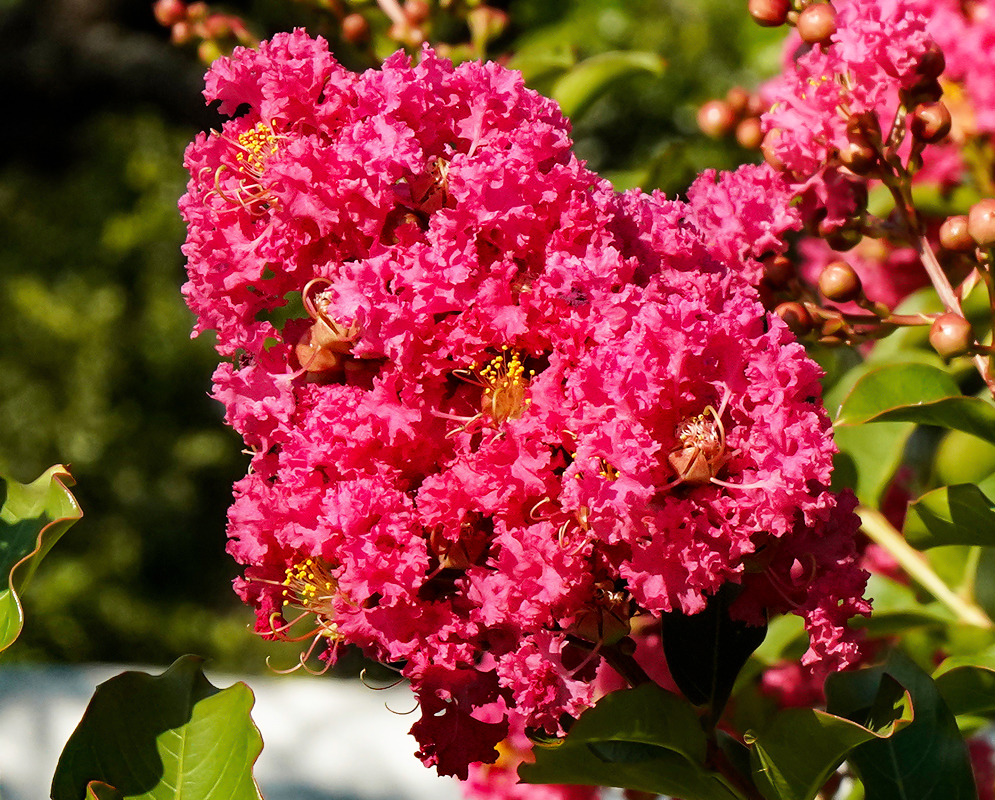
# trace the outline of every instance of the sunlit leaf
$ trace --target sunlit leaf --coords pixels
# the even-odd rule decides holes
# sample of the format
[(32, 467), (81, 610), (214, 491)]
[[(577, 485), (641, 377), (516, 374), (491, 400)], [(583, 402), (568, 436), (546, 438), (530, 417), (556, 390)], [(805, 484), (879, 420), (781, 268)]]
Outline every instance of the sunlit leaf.
[(202, 658), (183, 656), (159, 677), (139, 672), (126, 672), (98, 686), (82, 719), (61, 755), (52, 785), (52, 800), (79, 800), (93, 780), (113, 786), (123, 797), (155, 800), (261, 800), (251, 769), (262, 748), (262, 741), (249, 715), (254, 696), (242, 682), (222, 690), (212, 685), (201, 671)]
[(0, 652), (8, 647), (18, 636), (23, 625), (23, 613), (18, 593), (23, 590), (39, 563), (68, 528), (83, 515), (68, 487), (75, 484), (66, 467), (58, 465), (51, 468), (29, 485), (0, 477), (0, 490), (3, 494), (3, 502), (0, 511)]
[(903, 533), (911, 545), (921, 550), (943, 545), (973, 545), (992, 546), (995, 542), (995, 476), (979, 484), (962, 484), (940, 488), (925, 494), (910, 505)]
[(522, 764), (518, 772), (523, 782), (534, 783), (613, 786), (679, 797), (689, 800), (730, 800), (741, 797), (721, 776), (705, 767), (706, 740), (694, 709), (687, 701), (652, 684), (646, 684), (636, 689), (612, 692), (581, 715), (563, 742), (551, 747), (536, 746), (534, 750), (535, 764)]
[(632, 51), (612, 51), (595, 55), (579, 63), (560, 77), (553, 86), (552, 96), (559, 104), (564, 114), (571, 118), (579, 116), (617, 81), (637, 74), (662, 75), (665, 67), (665, 61), (655, 53)]

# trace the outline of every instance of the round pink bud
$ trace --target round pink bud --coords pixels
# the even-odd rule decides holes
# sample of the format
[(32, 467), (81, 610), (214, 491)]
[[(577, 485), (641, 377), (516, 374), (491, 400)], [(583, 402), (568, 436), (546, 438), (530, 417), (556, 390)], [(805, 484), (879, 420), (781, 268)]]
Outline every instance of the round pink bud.
[(417, 26), (426, 21), (430, 14), (430, 8), (428, 4), (425, 0), (405, 0), (403, 8), (404, 13), (410, 24)]
[(786, 22), (791, 6), (790, 0), (749, 0), (748, 10), (755, 22), (764, 27), (774, 27), (782, 25)]
[(939, 229), (939, 242), (944, 249), (954, 252), (970, 252), (975, 248), (976, 244), (969, 231), (968, 224), (968, 217), (964, 215), (949, 216), (944, 222)]
[(739, 122), (736, 128), (735, 135), (738, 144), (745, 149), (752, 150), (759, 150), (764, 140), (764, 135), (759, 117), (747, 117)]
[(751, 97), (749, 92), (743, 86), (735, 86), (728, 91), (725, 99), (736, 116), (742, 116), (746, 113)]
[(828, 44), (831, 36), (837, 31), (837, 12), (830, 3), (814, 3), (806, 8), (800, 13), (797, 24), (798, 33), (805, 42), (812, 44)]
[(795, 335), (801, 337), (809, 333), (814, 328), (814, 323), (811, 316), (807, 310), (802, 304), (795, 301), (789, 301), (779, 304), (775, 310), (775, 314), (781, 318)]
[(781, 136), (781, 131), (777, 129), (771, 129), (765, 136), (761, 145), (761, 152), (766, 162), (777, 172), (785, 172), (786, 166), (776, 152), (776, 146)]
[(986, 198), (973, 205), (968, 213), (968, 233), (980, 247), (992, 247), (995, 243), (995, 198)]
[(341, 23), (342, 37), (346, 42), (356, 45), (364, 44), (369, 39), (370, 31), (370, 27), (369, 23), (364, 16), (358, 13), (351, 13), (344, 17)]
[(910, 122), (910, 129), (913, 136), (927, 143), (937, 143), (946, 137), (951, 128), (952, 121), (950, 112), (942, 102), (933, 102), (917, 106)]
[(773, 287), (782, 288), (795, 278), (796, 274), (796, 269), (794, 264), (790, 259), (783, 255), (777, 255), (764, 262), (764, 277)]
[(735, 115), (729, 103), (724, 100), (711, 100), (702, 105), (699, 109), (697, 115), (697, 122), (702, 132), (712, 138), (721, 138), (731, 133), (736, 123)]
[(842, 303), (856, 300), (861, 296), (863, 291), (860, 277), (849, 263), (840, 260), (832, 262), (823, 269), (818, 282), (820, 292), (830, 301)]
[(971, 325), (962, 315), (951, 312), (942, 315), (935, 320), (930, 328), (929, 339), (931, 345), (942, 358), (948, 359), (969, 353), (974, 344), (974, 336)]
[(171, 27), (187, 17), (187, 9), (185, 3), (180, 0), (157, 0), (153, 7), (153, 12), (155, 17), (159, 24), (165, 27)]

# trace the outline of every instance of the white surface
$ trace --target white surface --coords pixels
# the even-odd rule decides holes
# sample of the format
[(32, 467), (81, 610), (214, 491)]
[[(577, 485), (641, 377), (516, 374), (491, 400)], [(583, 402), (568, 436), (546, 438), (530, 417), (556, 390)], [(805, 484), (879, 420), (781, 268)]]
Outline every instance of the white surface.
[[(245, 679), (257, 698), (251, 714), (264, 739), (264, 748), (253, 771), (265, 800), (458, 800), (463, 796), (456, 781), (440, 778), (415, 757), (416, 741), (406, 733), (418, 716), (393, 714), (414, 708), (414, 697), (405, 685), (377, 692), (358, 682), (316, 677), (255, 677)], [(0, 799), (5, 800), (43, 800), (49, 797), (49, 787), (61, 750), (78, 723), (96, 685), (128, 668), (115, 666), (29, 668), (21, 666), (0, 666)], [(239, 678), (207, 672), (212, 683), (223, 689)], [(160, 675), (161, 667), (141, 670)]]

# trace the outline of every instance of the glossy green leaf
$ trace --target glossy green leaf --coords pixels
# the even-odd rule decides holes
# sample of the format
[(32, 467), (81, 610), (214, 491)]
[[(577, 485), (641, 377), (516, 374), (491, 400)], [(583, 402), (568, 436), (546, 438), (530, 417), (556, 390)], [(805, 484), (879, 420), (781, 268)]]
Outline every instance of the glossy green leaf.
[(934, 473), (937, 484), (945, 486), (967, 483), (977, 483), (995, 473), (995, 445), (960, 431), (952, 430), (946, 433), (936, 450), (934, 465)]
[(949, 375), (940, 369), (922, 364), (902, 364), (882, 367), (869, 373), (859, 380), (844, 402), (837, 420), (837, 425), (853, 425), (871, 422), (910, 422), (962, 431), (995, 443), (995, 406), (982, 398), (961, 396), (958, 386)]
[(87, 785), (86, 800), (124, 800), (123, 796), (113, 787), (101, 781), (92, 781)]
[(933, 676), (936, 685), (948, 706), (954, 714), (981, 714), (995, 711), (995, 650), (988, 651), (967, 656), (949, 657), (938, 667)]
[(58, 465), (51, 468), (29, 485), (0, 477), (0, 490), (3, 494), (3, 502), (0, 508), (0, 651), (6, 649), (18, 636), (23, 625), (23, 614), (18, 593), (23, 590), (39, 563), (68, 528), (82, 516), (82, 511), (68, 488), (75, 483), (65, 467)]
[(901, 463), (906, 444), (916, 427), (910, 423), (895, 422), (878, 424), (870, 427), (850, 426), (838, 426), (834, 428), (834, 439), (840, 452), (834, 457), (833, 490), (838, 491), (844, 488), (851, 488), (863, 504), (873, 507), (877, 507), (883, 493), (891, 481)]
[(646, 684), (635, 689), (613, 692), (582, 714), (562, 742), (551, 747), (535, 746), (535, 764), (523, 764), (518, 771), (523, 782), (534, 783), (612, 786), (681, 797), (685, 800), (730, 800), (741, 797), (722, 776), (705, 768), (706, 740), (693, 707), (685, 700), (652, 684)]
[(888, 738), (868, 741), (856, 747), (846, 758), (864, 783), (867, 800), (971, 800), (976, 797), (973, 775), (966, 747), (953, 714), (930, 677), (899, 651), (894, 651), (883, 666), (851, 673), (842, 673), (832, 676), (826, 686), (829, 710), (856, 721), (875, 716), (878, 707), (868, 699), (873, 689), (877, 697), (890, 681), (900, 686), (911, 695), (914, 718), (909, 725)]
[(52, 785), (52, 800), (80, 800), (93, 780), (115, 787), (122, 797), (155, 800), (259, 800), (260, 796), (252, 775), (252, 767), (261, 750), (262, 740), (249, 715), (254, 696), (242, 682), (222, 690), (210, 684), (201, 669), (202, 658), (184, 655), (159, 677), (139, 672), (126, 672), (98, 686), (82, 719), (61, 755)]
[(995, 542), (995, 476), (979, 484), (962, 484), (940, 488), (925, 494), (910, 505), (903, 533), (910, 544), (921, 550), (943, 545), (973, 545), (992, 546)]
[[(879, 733), (847, 719), (813, 709), (796, 708), (783, 711), (776, 715), (769, 726), (754, 741), (751, 753), (754, 781), (764, 796), (772, 800), (811, 800), (853, 748), (878, 736), (890, 735), (893, 731), (892, 726)], [(897, 709), (894, 720), (901, 719), (902, 711)]]
[(633, 51), (610, 51), (593, 56), (579, 63), (557, 80), (552, 89), (552, 96), (559, 104), (564, 114), (572, 118), (580, 115), (617, 81), (638, 74), (662, 75), (665, 67), (665, 61), (656, 53)]

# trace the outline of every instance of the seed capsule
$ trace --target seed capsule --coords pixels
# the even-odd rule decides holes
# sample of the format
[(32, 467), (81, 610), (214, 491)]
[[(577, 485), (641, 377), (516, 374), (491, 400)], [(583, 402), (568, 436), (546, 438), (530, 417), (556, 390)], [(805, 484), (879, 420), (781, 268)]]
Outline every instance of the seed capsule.
[(802, 39), (807, 43), (827, 45), (831, 37), (837, 30), (837, 12), (830, 3), (814, 3), (806, 8), (800, 13), (797, 25), (797, 29)]
[(968, 217), (968, 230), (971, 236), (980, 247), (990, 247), (995, 245), (995, 199), (987, 198), (976, 203), (970, 210)]
[(764, 27), (774, 27), (782, 25), (786, 22), (791, 6), (789, 0), (749, 0), (749, 12), (755, 22)]

